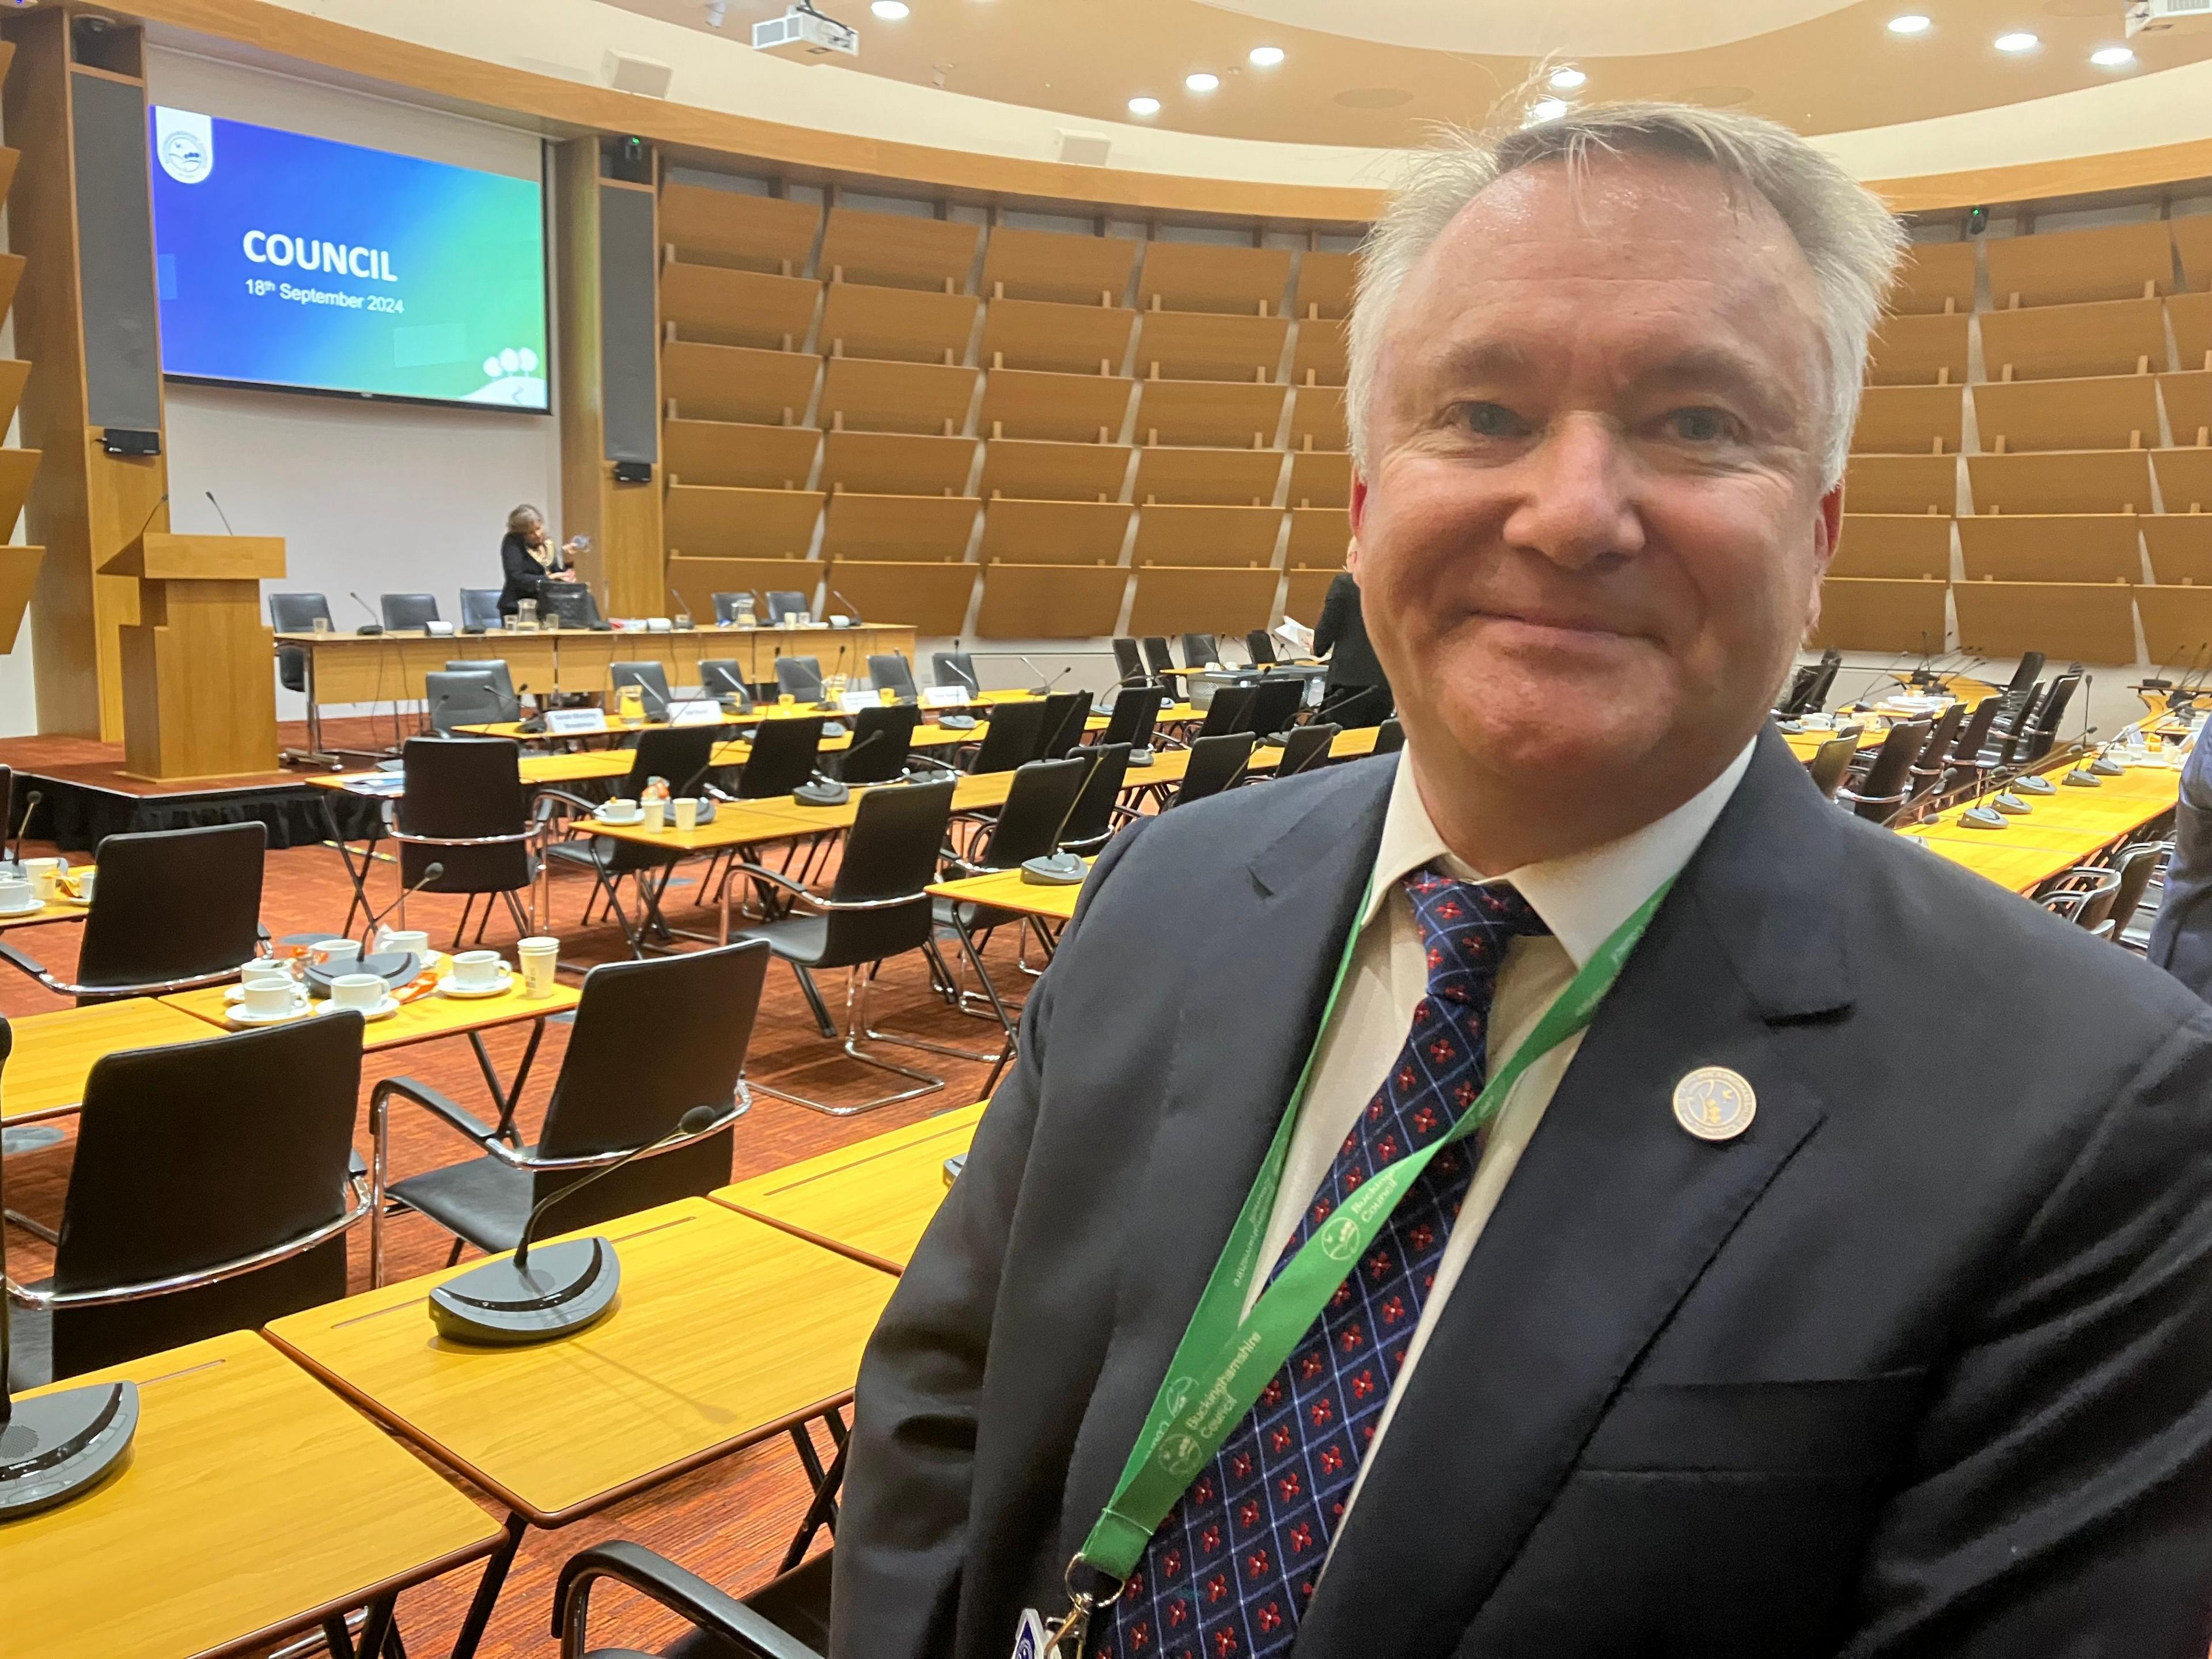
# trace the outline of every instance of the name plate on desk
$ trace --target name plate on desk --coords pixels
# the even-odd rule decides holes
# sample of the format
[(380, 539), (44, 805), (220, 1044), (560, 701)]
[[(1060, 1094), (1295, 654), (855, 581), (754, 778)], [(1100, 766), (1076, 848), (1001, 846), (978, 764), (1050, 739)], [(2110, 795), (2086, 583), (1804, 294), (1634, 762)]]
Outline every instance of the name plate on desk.
[(933, 687), (922, 690), (920, 696), (923, 707), (934, 708), (947, 708), (963, 707), (968, 700), (968, 693), (959, 687)]
[(880, 706), (881, 701), (880, 695), (874, 690), (848, 690), (841, 693), (839, 700), (842, 708), (848, 713), (855, 713), (868, 708)]
[(670, 704), (669, 721), (672, 726), (711, 726), (723, 724), (726, 718), (717, 700), (710, 698), (696, 698)]
[(544, 716), (548, 734), (562, 736), (580, 735), (605, 732), (609, 729), (604, 710), (595, 708), (550, 709)]

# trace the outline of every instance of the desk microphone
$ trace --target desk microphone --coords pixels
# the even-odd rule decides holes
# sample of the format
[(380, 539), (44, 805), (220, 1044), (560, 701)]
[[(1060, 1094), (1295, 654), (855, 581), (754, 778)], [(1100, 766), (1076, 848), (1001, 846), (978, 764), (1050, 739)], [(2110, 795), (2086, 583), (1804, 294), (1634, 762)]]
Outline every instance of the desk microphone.
[(817, 709), (825, 712), (836, 712), (839, 706), (832, 700), (829, 690), (830, 681), (841, 678), (843, 672), (843, 665), (848, 647), (841, 643), (831, 675), (822, 683), (821, 696), (816, 706)]
[(1080, 885), (1088, 872), (1081, 855), (1059, 848), (1060, 840), (1104, 760), (1106, 750), (1103, 746), (1095, 751), (1090, 766), (1051, 837), (1052, 852), (1024, 861), (1021, 867), (1021, 881), (1026, 884)]
[(211, 490), (206, 490), (203, 492), (216, 511), (219, 520), (223, 523), (227, 534), (234, 535), (236, 534), (227, 517)]
[[(21, 866), (21, 842), (27, 834), (28, 822), (43, 799), (43, 792), (34, 789), (27, 792), (23, 812), (16, 828), (13, 850), (6, 853), (6, 861)], [(0, 1372), (0, 1390), (4, 1390), (4, 1372)], [(0, 832), (4, 832), (4, 825), (0, 825)]]
[(694, 624), (687, 603), (671, 584), (665, 587), (666, 595), (673, 601), (674, 608), (672, 612), (672, 620), (675, 627), (680, 629), (691, 628)]
[(445, 874), (442, 861), (434, 861), (425, 868), (414, 884), (404, 889), (393, 902), (369, 921), (367, 931), (373, 940), (376, 930), (388, 915), (397, 909), (404, 921), (404, 903), (408, 898), (421, 891), (428, 884), (441, 878)]
[(362, 636), (381, 635), (385, 630), (377, 614), (356, 592), (349, 591), (349, 595), (372, 619), (369, 623), (359, 626), (356, 629), (356, 635)]
[[(1896, 667), (1912, 654), (1909, 650), (1899, 653), (1884, 669), (1878, 671), (1856, 696), (1849, 700), (1852, 703), (1861, 702), (1880, 684), (1886, 681), (1897, 680)], [(1923, 630), (1922, 636), (1924, 647), (1927, 637)]]
[[(131, 1381), (77, 1388), (15, 1403), (9, 1394), (9, 1315), (7, 1296), (0, 1293), (0, 1521), (7, 1521), (61, 1504), (103, 1480), (130, 1445), (138, 1419), (138, 1394)], [(4, 1018), (0, 1018), (0, 1063), (4, 1063), (12, 1048), (12, 1031)], [(4, 1226), (0, 1228), (0, 1279), (6, 1272)]]
[(549, 1208), (597, 1180), (631, 1163), (726, 1128), (738, 1116), (734, 1102), (724, 1107), (697, 1106), (686, 1112), (671, 1133), (599, 1168), (539, 1201), (530, 1212), (512, 1259), (489, 1263), (434, 1287), (428, 1297), (431, 1317), (441, 1338), (489, 1346), (520, 1346), (556, 1338), (594, 1323), (611, 1310), (620, 1281), (619, 1261), (610, 1241), (596, 1236), (550, 1245), (531, 1258), (532, 1238)]
[(165, 491), (149, 511), (134, 540), (142, 539), (161, 507), (170, 501), (169, 492)]
[(844, 605), (854, 626), (865, 626), (861, 611), (839, 591), (832, 587), (828, 590), (830, 597)]
[(1020, 661), (1038, 677), (1040, 682), (1031, 694), (1041, 697), (1050, 695), (1059, 680), (1073, 671), (1073, 664), (1064, 665), (1058, 674), (1048, 678), (1024, 655), (1016, 653)]
[[(848, 784), (817, 770), (811, 780), (793, 791), (793, 799), (796, 805), (821, 807), (841, 805), (850, 799), (851, 790)], [(846, 765), (887, 734), (883, 727), (878, 727), (843, 752)]]

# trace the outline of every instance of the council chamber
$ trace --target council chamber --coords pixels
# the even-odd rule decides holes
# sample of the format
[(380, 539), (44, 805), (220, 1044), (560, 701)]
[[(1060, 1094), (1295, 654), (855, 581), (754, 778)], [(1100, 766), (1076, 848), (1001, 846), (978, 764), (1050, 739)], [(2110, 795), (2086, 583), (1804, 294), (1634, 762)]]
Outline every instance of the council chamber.
[[(1296, 1032), (1237, 1182), (1316, 1178), (1289, 1138), (1341, 1063), (1346, 1011), (1393, 984), (1362, 931), (1404, 911), (1402, 811), (1434, 841), (1434, 879), (1576, 866), (1674, 823), (1717, 789), (1636, 926), (1726, 837), (1729, 791), (1790, 791), (1960, 893), (1962, 916), (2026, 915), (2062, 985), (2127, 970), (2212, 996), (2212, 782), (2192, 761), (2212, 693), (2212, 21), (2180, 2), (1380, 9), (1316, 0), (21, 0), (0, 12), (0, 1650), (40, 1659), (905, 1652), (875, 1608), (902, 1498), (890, 1448), (989, 1445), (995, 1424), (1127, 1406), (1162, 1391), (1123, 1487), (1170, 1427), (1168, 1352), (1216, 1250), (1232, 1249), (1234, 1194), (1126, 1401), (1100, 1360), (1052, 1409), (1007, 1400), (1019, 1339), (1103, 1355), (1087, 1325), (976, 1324), (1001, 1271), (1061, 1266), (1071, 1024), (1106, 1030), (1206, 963), (1204, 977), (1285, 991), (1280, 1024)], [(1863, 389), (1786, 543), (1802, 606), (1744, 729), (1644, 817), (1472, 857), (1484, 799), (1406, 769), (1513, 722), (1557, 745), (1529, 775), (1547, 826), (1604, 790), (1545, 791), (1625, 721), (1657, 720), (1638, 689), (1762, 673), (1756, 641), (1712, 623), (1776, 567), (1702, 550), (1741, 533), (1729, 478), (1812, 439), (1721, 463), (1538, 345), (1437, 354), (1438, 371), (1506, 387), (1401, 430), (1425, 383), (1399, 284), (1437, 281), (1448, 214), (1424, 230), (1397, 194), (1443, 125), (1502, 133), (1463, 194), (1511, 190), (1549, 124), (1618, 118), (1655, 167), (1740, 165), (1698, 116), (1766, 118), (1872, 196), (1895, 226), (1895, 270), (1870, 313)], [(1072, 1612), (1003, 1601), (976, 1522), (943, 1544), (965, 1564), (911, 1593), (941, 1599), (912, 1651), (1287, 1652), (1273, 1601), (1182, 1637), (1158, 1538)], [(1161, 1081), (1146, 1200), (1220, 1150), (1176, 1137), (1232, 1073), (1243, 1016), (1201, 989), (1132, 1038)], [(1717, 1048), (1674, 1087), (1680, 1148), (1771, 1146), (1791, 1122), (1790, 1085)], [(1214, 887), (1334, 919), (1312, 984), (1275, 933), (1222, 921), (1172, 882), (1211, 842), (1253, 862)], [(1561, 1121), (1484, 1118), (1473, 1191), (1437, 1212), (1505, 1229)], [(1554, 328), (1575, 301), (1558, 217), (1532, 267), (1455, 312), (1448, 327)], [(1925, 1060), (1931, 1100), (1985, 1052), (2072, 1046), (2096, 1031), (1961, 1025)], [(872, 1437), (908, 1381), (895, 1356), (939, 1336), (939, 1372), (998, 1378)], [(1515, 1651), (1474, 1613), (1368, 1648), (1336, 1644), (1322, 1611), (1301, 1652)], [(1087, 1477), (1110, 1483), (1127, 1446), (1077, 1439), (1067, 1513), (1020, 1513), (1099, 1555)], [(1370, 787), (1352, 887), (1279, 873)], [(1568, 1000), (1614, 916), (1583, 947), (1529, 880)], [(1362, 1570), (1346, 1495), (1321, 1608)], [(1565, 1326), (1625, 1252), (1538, 1311)], [(1782, 1046), (1790, 986), (1746, 988)], [(1126, 1288), (1083, 1311), (1150, 1329)]]

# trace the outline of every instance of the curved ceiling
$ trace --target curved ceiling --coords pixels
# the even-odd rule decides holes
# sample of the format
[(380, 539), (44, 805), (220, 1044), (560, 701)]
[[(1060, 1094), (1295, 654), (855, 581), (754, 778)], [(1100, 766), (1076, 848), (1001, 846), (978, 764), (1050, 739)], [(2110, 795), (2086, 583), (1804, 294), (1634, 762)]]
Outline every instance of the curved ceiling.
[[(1815, 135), (1879, 128), (2041, 99), (2212, 58), (2212, 30), (2138, 36), (2134, 61), (2117, 70), (2093, 65), (2090, 52), (2123, 42), (2122, 0), (912, 0), (902, 21), (874, 17), (868, 0), (818, 0), (822, 9), (860, 27), (863, 52), (850, 71), (1099, 122), (1139, 120), (1169, 131), (1286, 143), (1389, 149), (1416, 143), (1437, 122), (1475, 122), (1527, 107), (1539, 72), (1569, 63), (1588, 75), (1577, 99), (1668, 98), (1749, 110)], [(752, 22), (785, 11), (784, 0), (726, 0), (720, 29), (709, 28), (708, 0), (599, 0), (605, 6), (689, 27), (742, 52)], [(2008, 55), (1992, 45), (1998, 35), (2025, 29), (2039, 37), (2033, 50)], [(1888, 21), (1908, 10), (1928, 15), (1931, 27), (1914, 36), (1891, 33)], [(1220, 77), (1217, 91), (1191, 93), (1183, 78), (1200, 70)], [(1280, 64), (1257, 68), (1247, 54), (1261, 45), (1282, 49)], [(1127, 100), (1140, 94), (1161, 100), (1156, 116), (1133, 118)]]

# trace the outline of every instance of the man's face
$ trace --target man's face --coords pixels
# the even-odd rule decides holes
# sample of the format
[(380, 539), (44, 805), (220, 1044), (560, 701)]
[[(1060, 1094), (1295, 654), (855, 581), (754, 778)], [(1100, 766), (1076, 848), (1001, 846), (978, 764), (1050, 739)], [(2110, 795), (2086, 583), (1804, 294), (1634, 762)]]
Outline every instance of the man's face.
[(1832, 547), (1841, 490), (1822, 495), (1818, 442), (1826, 378), (1816, 288), (1802, 254), (1768, 203), (1711, 169), (1665, 158), (1594, 158), (1575, 186), (1560, 162), (1509, 173), (1465, 208), (1409, 276), (1387, 324), (1370, 409), (1370, 473), (1355, 485), (1353, 514), (1365, 621), (1417, 749), (1455, 752), (1490, 775), (1567, 781), (1713, 775), (1755, 731), (1817, 605), (1818, 583)]

